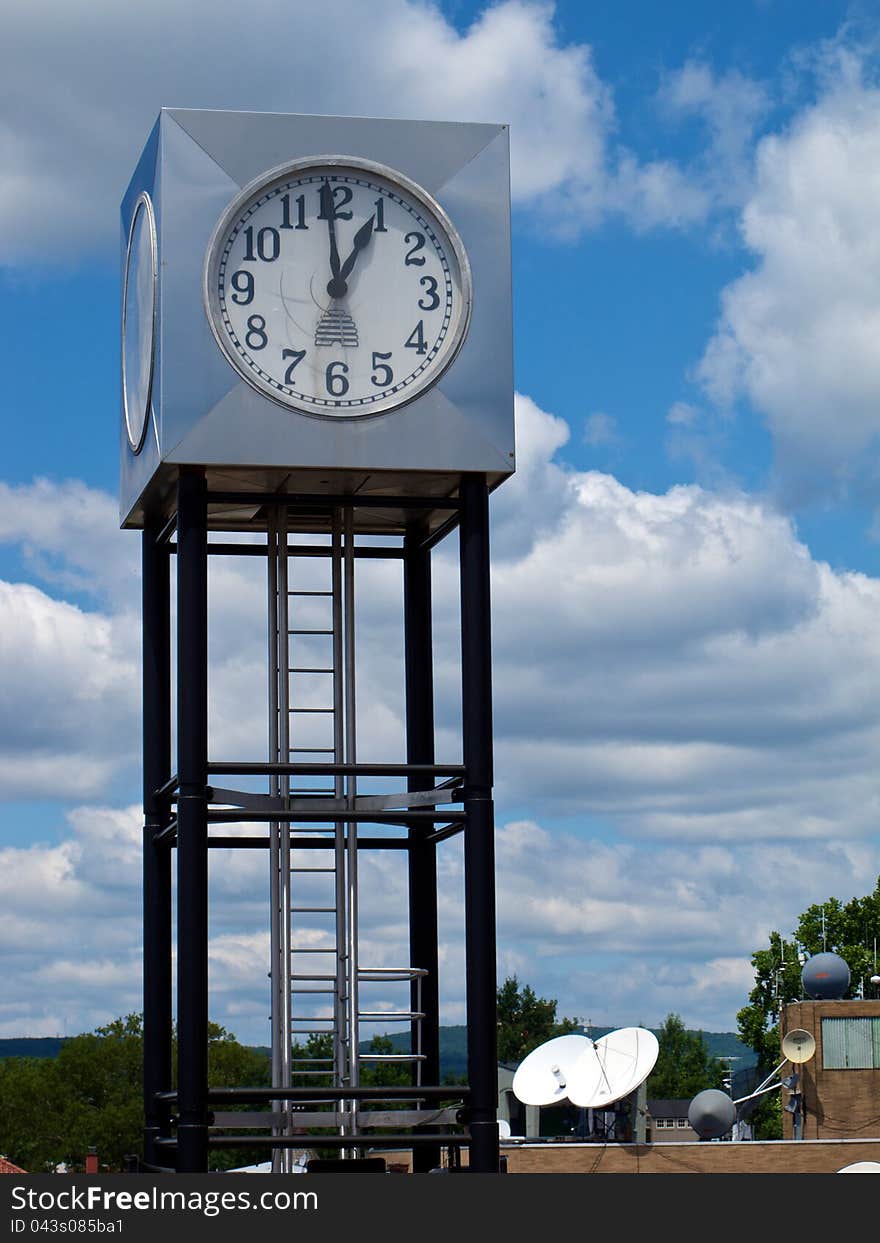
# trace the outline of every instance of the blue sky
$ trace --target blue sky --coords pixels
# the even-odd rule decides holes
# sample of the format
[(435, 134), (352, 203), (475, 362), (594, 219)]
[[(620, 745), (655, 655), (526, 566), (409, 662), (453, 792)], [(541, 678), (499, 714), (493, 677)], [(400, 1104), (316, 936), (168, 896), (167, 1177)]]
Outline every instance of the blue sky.
[[(692, 1025), (731, 1029), (749, 988), (748, 956), (774, 927), (788, 932), (806, 904), (871, 891), (880, 868), (876, 834), (879, 661), (875, 616), (880, 597), (876, 451), (880, 417), (880, 245), (874, 239), (880, 156), (877, 17), (875, 5), (744, 0), (740, 4), (426, 3), (403, 0), (343, 4), (344, 44), (326, 30), (319, 3), (257, 0), (246, 22), (232, 4), (192, 0), (185, 21), (170, 0), (149, 6), (39, 0), (24, 9), (4, 1), (0, 62), (0, 330), (4, 448), (0, 470), (0, 851), (5, 879), (0, 1035), (82, 1030), (138, 1005), (138, 800), (137, 535), (115, 530), (118, 441), (119, 199), (162, 105), (508, 121), (512, 144), (518, 474), (494, 498), (500, 965), (595, 1023), (659, 1022), (673, 1009)], [(264, 1040), (264, 879), (252, 860), (245, 876), (218, 875), (216, 1015), (245, 1039)], [(244, 599), (218, 630), (216, 683), (221, 736), (233, 745), (249, 680), (262, 692), (261, 653), (246, 644), (250, 583), (232, 578)], [(364, 625), (364, 676), (375, 698), (375, 735), (397, 745), (400, 707), (383, 676), (388, 615), (377, 604)], [(444, 613), (438, 678), (441, 734), (453, 746), (455, 695)], [(394, 955), (397, 933), (368, 902), (367, 929), (375, 954)], [(459, 860), (449, 854), (448, 954), (456, 960)], [(446, 1021), (461, 1020), (463, 999), (454, 981), (443, 994)], [(266, 47), (259, 28), (287, 34)]]

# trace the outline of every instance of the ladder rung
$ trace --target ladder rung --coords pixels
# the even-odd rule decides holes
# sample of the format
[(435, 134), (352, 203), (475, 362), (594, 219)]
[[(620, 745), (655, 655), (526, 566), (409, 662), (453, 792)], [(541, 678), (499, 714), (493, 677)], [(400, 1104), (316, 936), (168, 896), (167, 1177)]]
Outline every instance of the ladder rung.
[[(291, 1060), (291, 1064), (312, 1064), (333, 1065), (333, 1058), (295, 1058)], [(296, 1072), (299, 1073), (311, 1074), (326, 1073), (313, 1070), (311, 1071)]]
[(290, 993), (302, 996), (315, 995), (323, 995), (335, 993), (335, 988), (313, 988), (309, 989), (299, 988), (291, 988)]
[(335, 1021), (335, 1016), (319, 1016), (291, 1014), (290, 1019), (291, 1022), (307, 1022), (325, 1024), (333, 1024)]
[(291, 914), (308, 913), (336, 913), (337, 907), (317, 906), (309, 907), (307, 906), (290, 907)]
[(398, 1062), (414, 1062), (426, 1060), (426, 1055), (422, 1054), (382, 1054), (360, 1053), (359, 1060), (365, 1061), (389, 1063)]
[(366, 1021), (411, 1021), (420, 1020), (425, 1018), (425, 1012), (369, 1012), (361, 1011), (358, 1015), (359, 1020)]
[(291, 707), (287, 710), (291, 713), (307, 713), (330, 714), (335, 713), (335, 708), (307, 707)]
[(323, 667), (293, 667), (288, 670), (289, 674), (311, 673), (332, 674), (336, 672), (335, 668), (331, 667), (327, 668)]
[(289, 755), (301, 753), (316, 754), (335, 754), (335, 748), (329, 747), (296, 747), (289, 749)]
[[(289, 978), (292, 982), (294, 980), (307, 981), (335, 981), (337, 977), (333, 974), (318, 974), (292, 973)], [(290, 990), (293, 991), (308, 991), (306, 990)]]
[(333, 629), (315, 628), (292, 628), (287, 630), (288, 635), (319, 635), (330, 636), (335, 633)]
[(291, 954), (319, 953), (335, 953), (337, 949), (333, 946), (326, 947), (305, 947), (303, 948), (291, 947)]
[(301, 596), (324, 597), (331, 597), (334, 592), (327, 590), (312, 590), (292, 589), (287, 592), (288, 596)]
[(289, 871), (303, 874), (316, 873), (336, 873), (336, 867), (291, 867)]

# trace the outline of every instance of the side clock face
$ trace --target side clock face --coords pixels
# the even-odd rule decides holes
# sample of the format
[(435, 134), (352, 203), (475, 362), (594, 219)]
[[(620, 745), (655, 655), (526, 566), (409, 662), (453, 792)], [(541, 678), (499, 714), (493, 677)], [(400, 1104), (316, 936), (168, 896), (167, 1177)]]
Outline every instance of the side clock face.
[(142, 193), (136, 202), (130, 226), (124, 272), (122, 318), (122, 368), (123, 410), (128, 441), (133, 452), (138, 454), (143, 444), (151, 405), (154, 369), (157, 314), (157, 243), (155, 221), (151, 200), (146, 193)]
[(466, 334), (471, 310), (471, 276), (465, 250), (450, 220), (425, 191), (387, 167), (354, 158), (321, 157), (284, 166), (245, 188), (225, 212), (214, 233), (205, 264), (205, 304), (214, 336), (232, 364), (252, 386), (287, 407), (313, 415), (352, 418), (391, 410), (412, 400), (434, 383), (453, 360)]

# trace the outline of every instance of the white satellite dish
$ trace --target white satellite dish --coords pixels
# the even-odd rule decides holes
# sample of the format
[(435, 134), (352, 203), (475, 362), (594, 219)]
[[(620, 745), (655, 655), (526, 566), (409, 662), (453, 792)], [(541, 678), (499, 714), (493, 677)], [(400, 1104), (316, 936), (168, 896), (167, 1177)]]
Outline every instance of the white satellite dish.
[(562, 1102), (568, 1095), (568, 1086), (573, 1067), (588, 1046), (592, 1044), (586, 1037), (572, 1034), (556, 1037), (544, 1043), (530, 1053), (517, 1068), (513, 1078), (512, 1089), (518, 1100), (527, 1105), (541, 1106)]
[(816, 1054), (816, 1043), (812, 1034), (803, 1029), (793, 1029), (784, 1036), (781, 1045), (782, 1052), (791, 1063), (798, 1064), (808, 1061)]
[(501, 1139), (505, 1139), (511, 1137), (511, 1130), (510, 1123), (505, 1119), (498, 1119), (499, 1137)]
[(569, 1097), (576, 1106), (591, 1108), (603, 1108), (629, 1095), (647, 1078), (656, 1063), (659, 1052), (659, 1043), (653, 1033), (641, 1027), (629, 1027), (613, 1031), (595, 1042), (592, 1049), (585, 1050), (572, 1072), (569, 1088)]
[(840, 1174), (847, 1173), (880, 1173), (880, 1163), (874, 1161), (867, 1160), (856, 1162), (841, 1168), (836, 1172)]

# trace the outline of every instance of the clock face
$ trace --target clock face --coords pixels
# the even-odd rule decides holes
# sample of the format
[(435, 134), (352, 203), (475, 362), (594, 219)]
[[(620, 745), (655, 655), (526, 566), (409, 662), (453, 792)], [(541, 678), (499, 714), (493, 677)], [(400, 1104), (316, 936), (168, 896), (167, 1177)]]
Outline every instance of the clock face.
[(128, 441), (133, 452), (138, 454), (143, 444), (151, 404), (155, 354), (155, 342), (157, 311), (157, 246), (154, 214), (149, 196), (143, 192), (136, 202), (129, 233), (123, 289), (122, 330), (122, 369), (123, 407)]
[(283, 405), (311, 415), (352, 418), (384, 412), (409, 402), (433, 384), (454, 359), (467, 330), (471, 305), (470, 271), (463, 245), (445, 213), (421, 188), (388, 168), (362, 160), (324, 157), (289, 164), (246, 188), (221, 218), (209, 248), (205, 269), (205, 302), (213, 333), (232, 364), (251, 385)]

